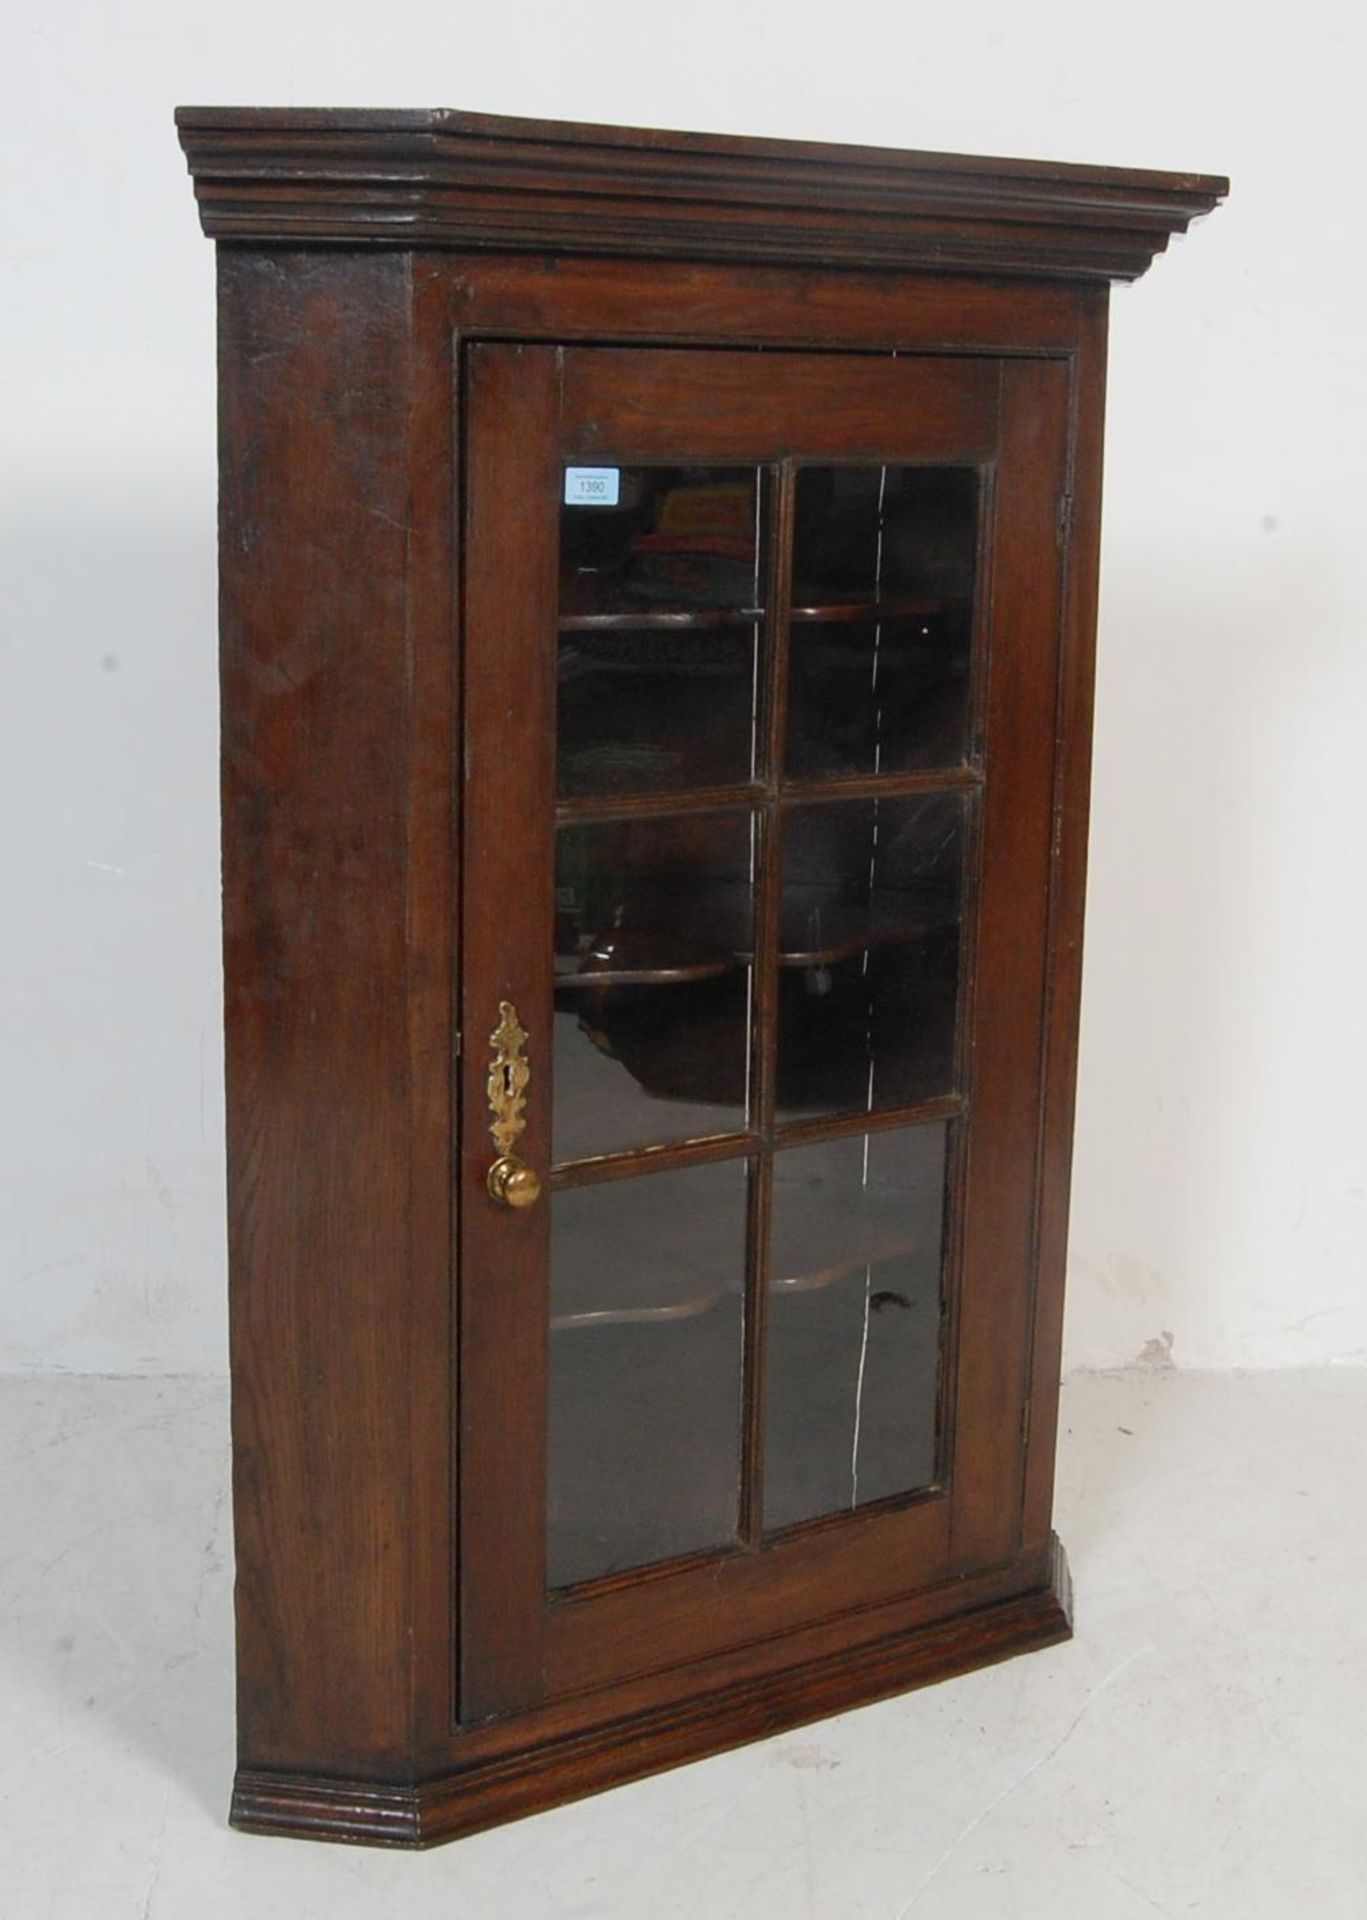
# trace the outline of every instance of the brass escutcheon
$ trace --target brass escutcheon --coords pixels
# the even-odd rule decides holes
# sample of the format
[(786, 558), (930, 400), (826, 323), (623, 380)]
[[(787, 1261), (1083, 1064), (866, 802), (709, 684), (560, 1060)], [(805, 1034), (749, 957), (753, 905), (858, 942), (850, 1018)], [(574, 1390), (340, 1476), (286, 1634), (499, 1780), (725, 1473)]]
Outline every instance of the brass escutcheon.
[(495, 1201), (516, 1211), (532, 1206), (540, 1196), (541, 1184), (538, 1175), (511, 1151), (526, 1126), (524, 1111), (531, 1070), (524, 1051), (528, 1036), (519, 1019), (513, 1002), (500, 1001), (500, 1020), (489, 1038), (493, 1049), (487, 1084), (488, 1101), (492, 1117), (489, 1129), (498, 1155), (486, 1176), (487, 1191)]

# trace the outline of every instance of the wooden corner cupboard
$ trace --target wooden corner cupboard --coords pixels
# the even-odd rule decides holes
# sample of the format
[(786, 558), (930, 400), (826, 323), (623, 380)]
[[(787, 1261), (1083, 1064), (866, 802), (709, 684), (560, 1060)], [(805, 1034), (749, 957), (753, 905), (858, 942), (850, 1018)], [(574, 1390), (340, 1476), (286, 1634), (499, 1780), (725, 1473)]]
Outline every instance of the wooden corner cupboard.
[(1107, 296), (1227, 190), (1214, 178), (416, 112), (184, 109), (177, 117), (206, 232), (218, 242), (224, 886), (239, 1754), (232, 1817), (240, 1827), (404, 1846), (437, 1841), (1067, 1636), (1070, 1599), (1051, 1509), (1083, 903)]

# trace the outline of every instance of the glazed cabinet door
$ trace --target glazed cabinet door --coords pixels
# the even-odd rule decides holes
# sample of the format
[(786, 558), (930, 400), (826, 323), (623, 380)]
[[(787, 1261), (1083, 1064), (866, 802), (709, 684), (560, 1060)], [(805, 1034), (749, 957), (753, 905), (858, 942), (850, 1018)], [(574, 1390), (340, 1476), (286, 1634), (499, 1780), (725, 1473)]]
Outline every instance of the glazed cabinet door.
[(763, 1641), (1008, 1562), (1021, 1551), (1067, 434), (1067, 371), (1062, 361), (472, 344), (464, 349), (463, 740), (458, 1424), (460, 1717), (468, 1722)]

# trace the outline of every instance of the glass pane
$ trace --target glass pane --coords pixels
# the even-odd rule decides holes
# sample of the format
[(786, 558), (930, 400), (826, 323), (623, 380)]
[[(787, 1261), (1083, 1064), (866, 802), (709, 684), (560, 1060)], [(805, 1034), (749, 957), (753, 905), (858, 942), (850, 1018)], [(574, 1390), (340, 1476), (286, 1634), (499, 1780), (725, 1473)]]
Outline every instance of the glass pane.
[(554, 1588), (690, 1552), (731, 1545), (738, 1522), (747, 1179), (745, 1162), (727, 1162), (559, 1191), (552, 1198), (549, 1444), (549, 1581)]
[(568, 468), (564, 470), (561, 524), (558, 787), (561, 796), (684, 788), (747, 781), (754, 772), (757, 689), (757, 643), (763, 561), (761, 531), (764, 474), (757, 468)]
[(928, 765), (958, 764), (968, 753), (970, 651), (978, 510), (977, 471), (965, 468), (806, 468), (798, 474), (790, 641), (788, 775), (801, 778), (892, 773)]
[(969, 801), (962, 793), (807, 805), (788, 808), (784, 823), (780, 944), (777, 1103), (780, 1118), (890, 1109), (953, 1091), (963, 862)]
[(731, 624), (689, 629), (629, 629), (562, 633), (559, 643), (557, 780), (560, 796), (684, 789), (746, 782), (754, 775), (756, 625)]
[[(561, 615), (565, 621), (585, 621), (612, 615), (759, 608), (761, 469), (753, 467), (679, 467), (565, 468), (561, 528)], [(586, 473), (604, 477), (589, 490), (578, 478)]]
[(701, 814), (661, 820), (630, 820), (561, 828), (557, 842), (553, 1155), (559, 1161), (738, 1130), (745, 1124), (749, 1064), (751, 931), (753, 914), (753, 834), (750, 814)]
[(935, 1480), (942, 1285), (942, 1253), (947, 1126), (936, 1124), (788, 1149), (776, 1155), (767, 1332), (767, 1394), (765, 1414), (765, 1524), (770, 1530), (928, 1486)]

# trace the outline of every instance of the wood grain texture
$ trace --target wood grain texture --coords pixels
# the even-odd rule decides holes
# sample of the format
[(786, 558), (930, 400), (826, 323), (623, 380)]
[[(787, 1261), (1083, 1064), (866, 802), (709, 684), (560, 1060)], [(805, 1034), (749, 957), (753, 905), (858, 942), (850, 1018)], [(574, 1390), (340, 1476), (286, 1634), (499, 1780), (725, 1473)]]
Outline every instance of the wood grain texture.
[(176, 116), (207, 234), (219, 239), (456, 247), (703, 260), (733, 259), (904, 270), (915, 267), (1096, 280), (1138, 277), (1170, 238), (1223, 197), (1228, 182), (1206, 176), (513, 119), (445, 110), (399, 112), (181, 108)]
[(459, 970), (455, 847), (458, 830), (457, 744), (461, 722), (457, 635), (458, 548), (455, 523), (456, 444), (453, 345), (441, 279), (417, 267), (412, 276), (408, 632), (409, 671), (407, 993), (410, 1097), (408, 1379), (413, 1524), (408, 1537), (413, 1608), (410, 1713), (416, 1759), (440, 1750), (448, 1735), (455, 1688), (456, 1621), (451, 1572), (455, 1550), (454, 1428), (457, 1118), (454, 1099), (454, 982)]
[(818, 273), (770, 265), (728, 266), (662, 261), (521, 257), (432, 252), (427, 258), (442, 263), (449, 277), (452, 325), (466, 336), (605, 341), (638, 339), (654, 343), (861, 348), (866, 350), (1028, 354), (1072, 352), (1077, 327), (1075, 289), (1042, 281), (1000, 282), (926, 271), (890, 275), (826, 268)]
[[(411, 1782), (534, 1748), (594, 1734), (640, 1714), (675, 1708), (745, 1682), (762, 1680), (771, 1674), (834, 1659), (852, 1645), (902, 1636), (914, 1629), (1035, 1593), (1049, 1583), (1053, 1548), (1047, 1543), (1000, 1566), (977, 1574), (932, 1583), (892, 1600), (876, 1599), (778, 1637), (772, 1634), (716, 1654), (547, 1701), (538, 1707), (465, 1726), (452, 1734), (443, 1753), (427, 1765), (410, 1769), (404, 1777)], [(378, 1785), (395, 1785), (395, 1776), (379, 1776)]]
[(1037, 1111), (1039, 1105), (1061, 589), (1060, 518), (1065, 489), (1068, 420), (1066, 367), (1056, 361), (1005, 363), (990, 586), (982, 875), (968, 1020), (972, 1051), (960, 1286), (952, 1479), (954, 1564), (961, 1571), (1007, 1559), (1017, 1547), (1026, 1385), (1023, 1359), (1029, 1323), (1035, 1237)]
[(994, 450), (997, 370), (992, 363), (924, 357), (893, 362), (883, 357), (843, 362), (837, 373), (818, 355), (659, 351), (567, 351), (561, 427), (565, 459), (592, 461), (609, 453), (618, 462), (677, 459), (680, 446), (704, 447), (710, 460), (771, 461), (800, 453), (804, 459), (978, 461)]
[(1096, 288), (1080, 296), (1079, 350), (1070, 365), (1072, 415), (1063, 638), (1058, 685), (1043, 1098), (1040, 1110), (1036, 1279), (1031, 1336), (1030, 1433), (1024, 1493), (1023, 1528), (1026, 1542), (1043, 1540), (1050, 1528), (1056, 1446), (1081, 991), (1092, 742), (1101, 507), (1108, 291)]
[(561, 355), (549, 347), (472, 348), (466, 366), (469, 476), (465, 502), (465, 684), (463, 890), (460, 1393), (460, 1718), (469, 1720), (533, 1703), (544, 1691), (541, 1637), (546, 1579), (546, 1467), (543, 1422), (547, 1385), (549, 1197), (522, 1214), (500, 1207), (488, 1195), (485, 1176), (494, 1158), (487, 1089), (491, 1037), (503, 1000), (514, 1004), (528, 1035), (526, 1129), (515, 1150), (550, 1188), (555, 670), (558, 532), (553, 511), (529, 512), (529, 503), (556, 500), (555, 441)]
[(410, 1736), (410, 1208), (410, 690), (409, 501), (411, 474), (410, 268), (403, 256), (233, 256), (220, 262), (223, 825), (229, 1218), (240, 1749), (243, 1763), (400, 1765)]
[(397, 1791), (346, 1779), (290, 1776), (264, 1770), (240, 1770), (235, 1783), (231, 1823), (249, 1831), (411, 1848), (428, 1846), (533, 1813), (849, 1709), (1063, 1641), (1071, 1635), (1071, 1591), (1066, 1559), (1055, 1541), (1045, 1585), (884, 1638), (855, 1641), (829, 1656), (735, 1683), (689, 1702), (637, 1713), (556, 1741), (544, 1741), (469, 1764), (451, 1774)]
[[(711, 1655), (933, 1585), (948, 1573), (1010, 1563), (1019, 1526), (1026, 1331), (1029, 1314), (1061, 562), (1057, 538), (1068, 415), (1063, 361), (620, 351), (476, 344), (469, 349), (465, 993), (470, 1048), (462, 1322), (462, 1719), (467, 1722)], [(742, 447), (754, 458), (795, 447), (912, 461), (980, 459), (997, 463), (995, 544), (1001, 601), (988, 615), (999, 649), (986, 716), (985, 983), (969, 1018), (978, 1059), (970, 1113), (969, 1226), (960, 1311), (953, 1519), (944, 1493), (834, 1519), (763, 1549), (652, 1569), (573, 1597), (544, 1598), (545, 1272), (540, 1210), (519, 1222), (491, 1207), (480, 1189), (488, 1158), (474, 1011), (514, 997), (530, 1027), (546, 987), (551, 885), (544, 822), (550, 817), (555, 559), (536, 500), (553, 501), (557, 463), (582, 453), (588, 422), (605, 457), (619, 462), (641, 449), (710, 463)], [(783, 649), (770, 652), (761, 706), (774, 724), (758, 801), (777, 807)], [(760, 1161), (773, 1141), (761, 1067), (757, 1130)], [(862, 1121), (813, 1123), (809, 1137), (841, 1137)], [(977, 790), (985, 774), (953, 769), (950, 783)], [(767, 970), (761, 961), (757, 1003), (763, 1040)], [(752, 1348), (748, 1404), (758, 1405), (758, 1370)]]

